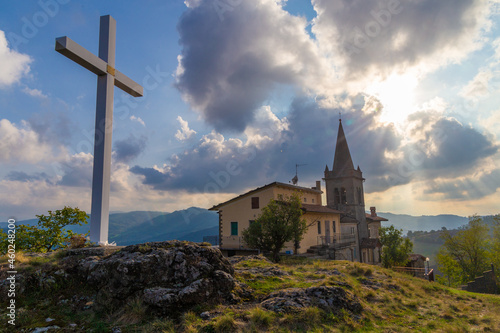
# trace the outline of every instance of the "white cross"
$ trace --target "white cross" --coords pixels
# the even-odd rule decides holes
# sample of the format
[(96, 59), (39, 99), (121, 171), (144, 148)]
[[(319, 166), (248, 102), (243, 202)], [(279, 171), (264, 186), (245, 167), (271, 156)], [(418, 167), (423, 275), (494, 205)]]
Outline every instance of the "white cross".
[(96, 116), (95, 129), (94, 154), (90, 232), (90, 241), (106, 245), (108, 241), (109, 217), (110, 171), (111, 164), (113, 104), (114, 90), (115, 85), (132, 96), (139, 97), (143, 95), (143, 87), (115, 69), (116, 22), (110, 15), (100, 16), (99, 49), (99, 58), (67, 37), (56, 38), (55, 50), (98, 75), (97, 86)]

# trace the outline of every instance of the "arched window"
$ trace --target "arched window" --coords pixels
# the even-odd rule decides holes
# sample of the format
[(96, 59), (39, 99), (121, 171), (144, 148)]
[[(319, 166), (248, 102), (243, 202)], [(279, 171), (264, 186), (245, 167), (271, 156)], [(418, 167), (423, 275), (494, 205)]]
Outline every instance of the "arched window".
[(341, 189), (341, 204), (347, 204), (347, 201), (346, 190), (343, 186)]
[(334, 202), (335, 204), (339, 204), (340, 202), (340, 196), (339, 189), (337, 188), (335, 188), (334, 193)]
[(358, 199), (358, 203), (361, 204), (363, 203), (362, 192), (360, 187), (357, 188)]

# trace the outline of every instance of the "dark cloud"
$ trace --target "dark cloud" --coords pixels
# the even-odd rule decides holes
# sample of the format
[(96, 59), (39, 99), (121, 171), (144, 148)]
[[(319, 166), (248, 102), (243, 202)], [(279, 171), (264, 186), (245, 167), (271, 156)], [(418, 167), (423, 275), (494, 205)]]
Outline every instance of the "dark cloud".
[[(304, 186), (314, 186), (314, 181), (322, 178), (325, 165), (332, 167), (338, 128), (339, 109), (324, 109), (309, 99), (297, 98), (291, 104), (287, 119), (278, 120), (269, 112), (260, 112), (246, 130), (246, 143), (236, 139), (227, 139), (215, 132), (205, 136), (190, 150), (170, 158), (168, 166), (162, 169), (135, 166), (131, 171), (144, 177), (143, 182), (159, 190), (182, 189), (193, 192), (237, 192), (274, 181), (288, 182), (295, 175), (295, 164), (307, 164), (299, 168), (299, 183)], [(401, 135), (392, 124), (383, 124), (378, 121), (381, 105), (372, 98), (360, 97), (352, 110), (342, 110), (342, 122), (355, 166), (359, 165), (366, 179), (365, 188), (366, 193), (383, 191), (394, 186), (406, 184), (416, 180), (450, 179), (471, 173), (485, 158), (494, 155), (498, 148), (487, 136), (468, 126), (464, 126), (452, 118), (446, 118), (437, 113), (423, 112), (412, 116), (413, 129)], [(255, 139), (263, 137), (270, 138), (265, 140)], [(233, 167), (237, 172), (229, 172)]]
[(134, 159), (141, 154), (144, 150), (146, 146), (147, 139), (144, 135), (138, 138), (132, 135), (130, 135), (128, 139), (115, 141), (114, 145), (115, 159), (117, 162), (121, 162), (125, 163), (129, 162)]
[[(218, 131), (227, 129), (241, 131), (253, 120), (256, 110), (266, 100), (276, 84), (294, 84), (301, 81), (303, 85), (312, 87), (319, 84), (326, 71), (321, 70), (321, 61), (317, 55), (315, 45), (309, 38), (305, 30), (306, 23), (304, 19), (292, 16), (282, 9), (280, 4), (273, 1), (265, 2), (257, 2), (250, 0), (243, 0), (222, 15), (212, 1), (201, 1), (197, 7), (188, 9), (181, 18), (178, 24), (182, 54), (179, 64), (176, 86), (191, 105), (202, 113), (206, 121), (214, 126)], [(315, 82), (304, 83), (304, 79), (315, 77)]]
[(487, 1), (462, 0), (419, 0), (356, 1), (346, 0), (312, 0), (316, 10), (319, 14), (314, 23), (312, 30), (320, 44), (342, 60), (345, 66), (347, 77), (364, 78), (369, 73), (385, 76), (396, 69), (403, 70), (424, 61), (429, 61), (427, 67), (455, 59), (470, 52), (474, 47), (475, 40), (484, 24), (488, 6)]
[(27, 182), (38, 181), (42, 180), (51, 183), (49, 176), (45, 173), (44, 172), (40, 173), (37, 173), (29, 174), (25, 172), (21, 171), (10, 171), (5, 178), (5, 179), (10, 181)]
[[(325, 165), (332, 166), (338, 126), (338, 110), (320, 108), (314, 101), (298, 98), (291, 105), (288, 120), (270, 119), (275, 115), (259, 112), (256, 120), (247, 127), (247, 142), (232, 139), (228, 140), (215, 132), (203, 138), (193, 149), (170, 159), (168, 167), (161, 170), (136, 166), (130, 170), (134, 173), (144, 176), (143, 182), (159, 190), (183, 189), (195, 192), (214, 192), (214, 188), (221, 192), (237, 192), (245, 188), (257, 186), (274, 181), (288, 182), (295, 175), (295, 164), (308, 164), (300, 168), (299, 176), (301, 185), (314, 185), (314, 181), (322, 178)], [(376, 114), (357, 110), (344, 114), (344, 123), (355, 162), (361, 165), (364, 172), (372, 174), (378, 172), (382, 174), (384, 160), (378, 157), (385, 150), (395, 150), (399, 145), (399, 140), (392, 126), (380, 125), (374, 127)], [(373, 148), (369, 143), (378, 144)], [(255, 138), (268, 138), (261, 141)]]
[(444, 199), (465, 200), (472, 200), (485, 197), (496, 192), (500, 187), (500, 169), (496, 169), (492, 171), (483, 173), (481, 176), (476, 178), (472, 177), (466, 179), (454, 180), (448, 180), (431, 183), (429, 187), (424, 192), (425, 194), (430, 195), (432, 199), (436, 194), (440, 194)]
[(469, 126), (463, 125), (453, 118), (446, 118), (431, 111), (417, 113), (409, 117), (410, 127), (412, 122), (417, 124), (407, 134), (409, 138), (417, 138), (411, 142), (401, 147), (402, 156), (389, 160), (384, 174), (375, 179), (373, 191), (382, 191), (390, 187), (409, 183), (414, 180), (425, 180), (432, 181), (437, 178), (453, 178), (473, 173), (475, 168), (479, 167), (485, 158), (494, 155), (498, 150), (498, 145), (492, 141), (488, 136)]
[(89, 154), (79, 153), (81, 154), (74, 155), (70, 157), (65, 161), (60, 163), (63, 172), (63, 176), (57, 184), (59, 185), (75, 187), (90, 187), (92, 179), (92, 170), (93, 156)]

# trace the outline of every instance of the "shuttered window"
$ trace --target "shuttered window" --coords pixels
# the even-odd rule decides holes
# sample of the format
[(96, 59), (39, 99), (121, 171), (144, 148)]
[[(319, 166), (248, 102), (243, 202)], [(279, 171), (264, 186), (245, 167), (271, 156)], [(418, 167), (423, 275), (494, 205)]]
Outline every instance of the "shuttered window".
[(231, 236), (238, 236), (238, 222), (231, 222)]
[(259, 197), (252, 197), (251, 199), (251, 203), (252, 209), (259, 209)]

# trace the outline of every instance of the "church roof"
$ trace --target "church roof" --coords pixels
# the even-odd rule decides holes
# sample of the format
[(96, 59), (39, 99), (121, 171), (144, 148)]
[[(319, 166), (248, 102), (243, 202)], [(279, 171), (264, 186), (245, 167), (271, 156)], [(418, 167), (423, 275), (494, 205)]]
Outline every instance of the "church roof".
[(302, 204), (302, 208), (307, 212), (324, 213), (329, 213), (342, 214), (342, 212), (334, 209), (332, 209), (326, 206), (318, 205), (306, 204)]
[(332, 171), (336, 173), (337, 175), (341, 175), (347, 172), (347, 171), (354, 170), (354, 167), (347, 142), (344, 132), (341, 120), (339, 120), (339, 126), (337, 139), (333, 167)]

